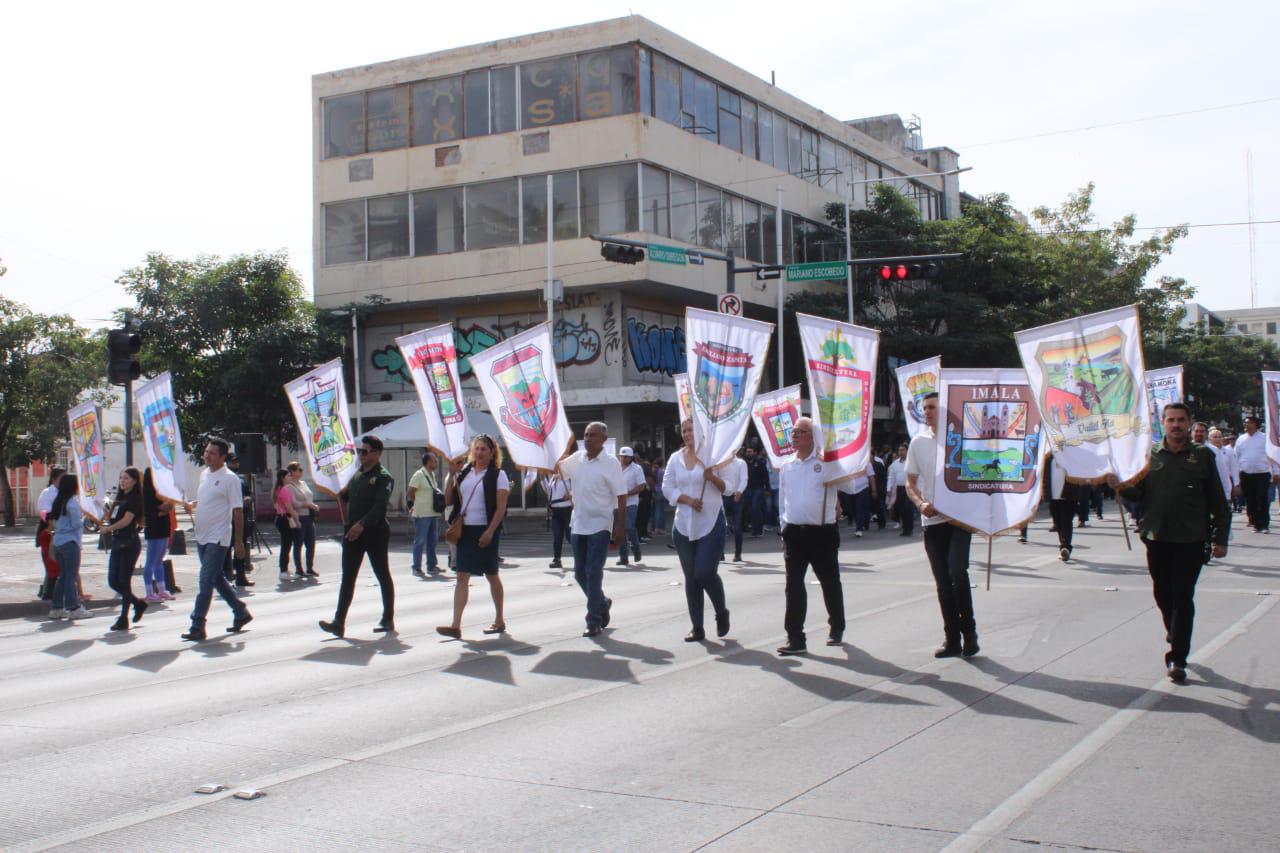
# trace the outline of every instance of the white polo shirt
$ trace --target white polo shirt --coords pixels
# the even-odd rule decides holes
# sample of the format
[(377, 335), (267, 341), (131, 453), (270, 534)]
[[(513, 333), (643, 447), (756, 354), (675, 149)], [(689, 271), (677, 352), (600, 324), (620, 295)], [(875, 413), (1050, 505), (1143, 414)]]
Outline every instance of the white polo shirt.
[[(625, 491), (629, 492), (633, 489), (645, 483), (645, 475), (642, 467), (638, 462), (632, 461), (629, 465), (622, 467), (619, 461), (624, 481)], [(629, 494), (626, 504), (629, 507), (639, 505), (639, 494)]]
[(571, 534), (585, 535), (612, 530), (614, 525), (614, 513), (617, 508), (617, 498), (626, 494), (627, 490), (621, 466), (617, 459), (603, 450), (593, 459), (589, 458), (585, 449), (576, 452), (559, 463), (559, 469), (563, 477), (570, 482), (571, 493), (574, 506), (571, 524)]
[(747, 486), (749, 473), (745, 460), (740, 457), (735, 456), (730, 462), (725, 465), (717, 472), (725, 484), (724, 495), (730, 497), (745, 491)]
[(57, 494), (57, 486), (53, 485), (48, 485), (40, 494), (38, 500), (38, 512), (41, 518), (45, 518), (51, 510)]
[(1266, 474), (1270, 471), (1269, 461), (1266, 454), (1266, 437), (1260, 429), (1252, 435), (1245, 434), (1236, 436), (1235, 450), (1240, 471), (1244, 473), (1255, 474)]
[(816, 447), (807, 458), (801, 459), (795, 454), (779, 467), (779, 511), (780, 523), (784, 529), (789, 525), (814, 525), (835, 524), (837, 499), (836, 491), (852, 493), (853, 481), (848, 479), (836, 485), (828, 486), (824, 483), (835, 474), (827, 471), (825, 463), (821, 461)]
[[(906, 469), (907, 476), (917, 476), (917, 488), (926, 502), (932, 504), (934, 500), (937, 442), (932, 430), (923, 426), (909, 444)], [(922, 527), (945, 523), (948, 519), (941, 515), (926, 517), (921, 514)]]
[(197, 503), (194, 515), (195, 539), (200, 544), (219, 544), (226, 547), (231, 544), (234, 510), (243, 507), (241, 481), (226, 465), (215, 471), (205, 468), (201, 469), (200, 482), (197, 494)]

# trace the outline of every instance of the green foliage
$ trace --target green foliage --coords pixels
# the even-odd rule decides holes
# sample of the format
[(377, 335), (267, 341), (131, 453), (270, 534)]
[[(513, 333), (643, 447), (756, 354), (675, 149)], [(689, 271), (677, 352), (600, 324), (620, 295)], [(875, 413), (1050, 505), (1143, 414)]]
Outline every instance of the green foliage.
[(229, 436), (241, 432), (262, 432), (272, 439), (296, 445), (296, 426), (282, 387), (284, 382), (341, 352), (340, 333), (318, 325), (314, 307), (305, 297), (303, 286), (284, 253), (260, 253), (226, 258), (202, 256), (187, 261), (150, 253), (142, 266), (129, 270), (119, 280), (136, 301), (135, 307), (117, 313), (122, 321), (128, 316), (138, 323), (144, 342), (140, 358), (145, 376), (170, 370), (183, 435), (190, 451), (197, 452), (200, 437), (215, 433)]
[(85, 391), (100, 386), (105, 358), (105, 338), (91, 335), (67, 316), (36, 314), (20, 303), (0, 297), (0, 491), (4, 498), (4, 517), (6, 526), (13, 526), (16, 515), (8, 482), (6, 468), (27, 465), (32, 459), (51, 459), (55, 454), (58, 443), (67, 433), (67, 411), (76, 405)]
[(1223, 424), (1237, 430), (1242, 429), (1242, 414), (1251, 413), (1263, 416), (1263, 404), (1260, 371), (1280, 369), (1280, 347), (1263, 338), (1244, 335), (1211, 335), (1202, 330), (1177, 330), (1162, 340), (1149, 342), (1144, 354), (1147, 366), (1153, 368), (1183, 364), (1184, 392), (1196, 418), (1216, 425)]

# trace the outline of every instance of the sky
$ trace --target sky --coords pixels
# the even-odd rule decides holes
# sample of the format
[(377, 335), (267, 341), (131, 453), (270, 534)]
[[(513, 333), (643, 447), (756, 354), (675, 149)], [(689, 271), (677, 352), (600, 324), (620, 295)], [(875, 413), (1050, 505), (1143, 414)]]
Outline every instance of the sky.
[(1252, 155), (1258, 306), (1280, 306), (1280, 76), (1274, 57), (1280, 3), (1247, 1), (1213, 4), (1186, 0), (1050, 3), (918, 0), (909, 4), (840, 2), (798, 7), (778, 2), (480, 2), (317, 2), (303, 4), (22, 3), (7, 8), (0, 64), (0, 264), (0, 293), (43, 313), (67, 313), (94, 329), (132, 302), (114, 280), (154, 251), (177, 257), (285, 250), (309, 287), (312, 281), (311, 78), (312, 74), (637, 13), (733, 62), (840, 120), (892, 113), (920, 116), (926, 146), (946, 145), (960, 152), (963, 190), (974, 195), (1005, 192), (1020, 210), (1057, 205), (1090, 181), (1096, 183), (1095, 212), (1103, 225), (1133, 213), (1140, 228), (1196, 225), (1154, 274), (1184, 277), (1199, 290), (1196, 300), (1216, 311), (1251, 306), (1248, 228), (1249, 213), (1246, 153)]

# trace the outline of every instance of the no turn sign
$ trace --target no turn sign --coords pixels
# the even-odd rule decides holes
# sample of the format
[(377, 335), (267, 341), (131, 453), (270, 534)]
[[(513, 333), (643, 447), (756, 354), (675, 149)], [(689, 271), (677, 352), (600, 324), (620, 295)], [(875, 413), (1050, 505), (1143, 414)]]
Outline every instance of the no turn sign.
[(721, 296), (719, 300), (718, 307), (719, 313), (735, 316), (741, 316), (743, 310), (742, 299), (736, 294), (728, 293)]

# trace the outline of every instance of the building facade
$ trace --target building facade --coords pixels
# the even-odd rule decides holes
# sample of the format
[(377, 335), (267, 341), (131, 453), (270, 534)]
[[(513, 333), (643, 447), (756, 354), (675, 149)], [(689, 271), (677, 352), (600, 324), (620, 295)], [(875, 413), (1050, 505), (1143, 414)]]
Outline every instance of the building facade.
[[(433, 324), (453, 323), (468, 406), (483, 407), (467, 356), (546, 319), (547, 220), (551, 209), (553, 278), (564, 288), (554, 308), (555, 347), (567, 412), (577, 431), (589, 420), (605, 420), (621, 440), (669, 451), (676, 441), (673, 374), (685, 371), (683, 313), (687, 305), (713, 310), (726, 287), (724, 264), (609, 263), (589, 235), (607, 235), (680, 247), (733, 253), (745, 263), (796, 263), (845, 258), (843, 236), (826, 224), (827, 205), (847, 200), (862, 208), (875, 181), (889, 182), (913, 200), (927, 219), (959, 213), (957, 177), (932, 175), (956, 169), (958, 156), (948, 148), (925, 149), (897, 116), (841, 122), (642, 17), (633, 16), (317, 75), (313, 78), (314, 258), (315, 301), (321, 309), (386, 299), (360, 328), (362, 410), (368, 423), (406, 415), (418, 404), (393, 338)], [(776, 321), (780, 283), (739, 274), (735, 284), (747, 316)], [(779, 256), (776, 234), (780, 190), (783, 239)], [(772, 363), (765, 382), (777, 380)]]

